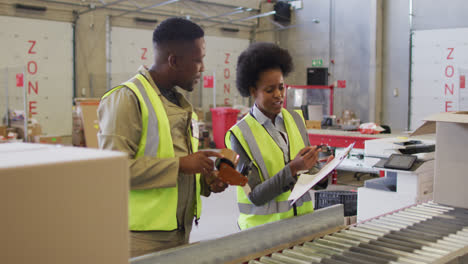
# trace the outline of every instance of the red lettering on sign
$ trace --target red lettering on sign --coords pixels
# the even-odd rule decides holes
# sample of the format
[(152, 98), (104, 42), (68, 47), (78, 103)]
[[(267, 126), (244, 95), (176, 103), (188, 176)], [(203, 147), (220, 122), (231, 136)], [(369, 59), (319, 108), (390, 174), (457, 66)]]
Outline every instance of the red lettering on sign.
[(36, 107), (37, 101), (29, 101), (29, 113), (32, 115), (36, 115), (37, 113), (38, 112), (33, 112), (34, 109), (37, 109), (37, 105)]
[(146, 60), (147, 59), (146, 55), (147, 51), (147, 48), (141, 48), (143, 51), (143, 53), (141, 57), (141, 60)]
[(447, 60), (453, 59), (455, 58), (451, 57), (452, 54), (454, 50), (454, 48), (447, 48), (449, 51), (450, 49), (450, 51), (447, 57)]
[(337, 87), (340, 88), (346, 88), (346, 80), (338, 80), (337, 83)]
[(229, 98), (225, 98), (224, 103), (226, 105), (230, 105)]
[(38, 93), (38, 81), (35, 82), (35, 87), (34, 85), (30, 80), (28, 83), (28, 94), (31, 94), (31, 88), (37, 96)]
[(224, 71), (224, 77), (225, 79), (229, 79), (230, 75), (230, 71), (229, 68), (225, 68)]
[[(30, 77), (28, 79), (28, 95), (39, 95), (39, 81), (34, 80), (32, 76), (38, 73), (38, 64), (35, 60), (31, 60), (27, 62), (27, 73), (28, 73)], [(37, 104), (38, 102), (33, 99), (29, 101), (29, 114), (32, 115), (37, 115), (38, 113), (38, 108)], [(30, 46), (27, 52), (27, 54), (37, 54), (35, 47), (38, 41), (34, 40), (29, 40), (26, 42), (28, 42)], [(23, 87), (27, 84), (23, 82)]]
[(23, 87), (24, 83), (24, 75), (21, 73), (17, 74), (16, 75), (16, 87)]
[(28, 54), (37, 54), (35, 53), (37, 52), (33, 51), (34, 45), (35, 47), (36, 41), (34, 40), (29, 40), (28, 42), (32, 44), (28, 52)]
[(451, 85), (451, 87), (447, 84), (445, 84), (445, 95), (447, 95), (447, 91), (448, 89), (449, 93), (453, 95), (454, 93), (454, 84)]
[(230, 92), (230, 84), (229, 83), (225, 83), (224, 86), (224, 91), (225, 95), (226, 93), (229, 94)]
[[(446, 77), (450, 78), (453, 77), (454, 73), (454, 69), (453, 66), (449, 65), (448, 65), (445, 70), (445, 73)], [(448, 71), (450, 68), (450, 74)]]
[(466, 76), (464, 75), (460, 75), (460, 88), (462, 89), (466, 88)]
[[(37, 73), (38, 67), (36, 62), (34, 61), (29, 61), (27, 65), (27, 69), (29, 74), (33, 75)], [(34, 71), (31, 70), (31, 65), (35, 66), (34, 67)]]
[(203, 76), (203, 87), (206, 88), (213, 88), (214, 86), (214, 80), (213, 76)]
[(229, 64), (229, 61), (230, 53), (225, 53), (226, 57), (225, 62), (225, 64)]
[(452, 101), (446, 101), (445, 104), (445, 112), (449, 112), (451, 110), (448, 108), (452, 108)]

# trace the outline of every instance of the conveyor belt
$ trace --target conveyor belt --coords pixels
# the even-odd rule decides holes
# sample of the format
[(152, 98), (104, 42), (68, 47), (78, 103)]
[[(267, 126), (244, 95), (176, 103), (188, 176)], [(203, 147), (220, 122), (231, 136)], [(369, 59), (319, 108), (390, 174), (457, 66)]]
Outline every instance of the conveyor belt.
[(441, 205), (430, 202), (413, 206), (370, 220), (351, 226), (343, 226), (343, 205), (337, 205), (318, 210), (314, 213), (268, 224), (220, 238), (163, 251), (131, 259), (131, 264), (182, 263), (238, 263), (261, 264), (297, 264), (316, 263), (335, 264), (350, 263), (354, 264), (391, 263), (417, 264), (422, 263), (447, 263), (451, 264), (468, 263), (468, 230), (468, 210)]
[(408, 264), (429, 263), (465, 263), (467, 259), (462, 257), (458, 258), (461, 262), (449, 262), (457, 260), (457, 256), (464, 256), (468, 251), (468, 210), (439, 205), (434, 203), (426, 203), (413, 206), (394, 213), (361, 223), (303, 244), (295, 246), (290, 249), (285, 249), (280, 253), (275, 253), (249, 261), (249, 264), (277, 264), (292, 263), (296, 264), (317, 263), (335, 264), (348, 263), (404, 263)]

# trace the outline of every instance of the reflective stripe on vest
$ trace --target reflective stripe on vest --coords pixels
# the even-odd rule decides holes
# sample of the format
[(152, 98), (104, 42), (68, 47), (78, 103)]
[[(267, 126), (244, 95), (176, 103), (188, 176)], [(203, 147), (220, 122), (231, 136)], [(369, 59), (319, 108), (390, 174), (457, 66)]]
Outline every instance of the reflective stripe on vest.
[[(104, 98), (116, 90), (123, 87), (127, 87), (132, 90), (137, 97), (139, 102), (142, 115), (142, 130), (138, 150), (134, 159), (144, 156), (167, 158), (175, 157), (169, 122), (167, 115), (162, 102), (159, 96), (143, 75), (137, 74), (134, 78), (115, 88), (106, 93), (103, 97)], [(178, 194), (177, 187), (171, 187), (169, 188), (159, 188), (143, 190), (131, 190), (129, 197), (129, 229), (136, 231), (154, 230), (167, 231), (178, 229), (177, 216), (177, 206)], [(198, 219), (201, 211), (199, 174), (196, 174), (196, 199), (195, 214)], [(198, 147), (198, 139), (191, 137), (192, 152), (196, 152)], [(197, 119), (196, 113), (192, 113), (192, 118)]]
[[(265, 129), (254, 117), (249, 114), (229, 130), (225, 139), (226, 146), (230, 147), (230, 134), (233, 133), (247, 154), (259, 171), (260, 178), (262, 182), (273, 176), (285, 167), (285, 163), (283, 155), (281, 150)], [(238, 204), (240, 212), (239, 221), (238, 219), (239, 226), (243, 229), (270, 222), (294, 216), (293, 208), (288, 200), (291, 191), (284, 192), (273, 200), (261, 206), (257, 206), (253, 205), (245, 194), (242, 188), (238, 188), (237, 193)], [(305, 147), (307, 133), (301, 133), (306, 130), (302, 118), (296, 113), (291, 113), (285, 109), (282, 109), (283, 116), (288, 136), (290, 149), (289, 153), (291, 161), (295, 157), (300, 150)], [(297, 211), (298, 215), (308, 213), (313, 211), (313, 207), (310, 195), (306, 194), (296, 202)], [(298, 126), (302, 127), (299, 130)]]

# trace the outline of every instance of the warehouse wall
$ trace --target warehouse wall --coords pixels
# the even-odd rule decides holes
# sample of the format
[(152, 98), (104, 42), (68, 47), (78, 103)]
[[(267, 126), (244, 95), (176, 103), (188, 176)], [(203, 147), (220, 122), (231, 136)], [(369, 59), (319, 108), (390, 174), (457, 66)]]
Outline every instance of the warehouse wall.
[(404, 130), (408, 129), (409, 76), (409, 61), (410, 51), (409, 47), (410, 29), (409, 9), (411, 1), (413, 8), (413, 30), (421, 30), (451, 28), (464, 27), (468, 27), (468, 20), (466, 20), (466, 14), (468, 11), (468, 2), (463, 0), (437, 1), (413, 0), (394, 0), (390, 1), (384, 1), (384, 25), (383, 30), (384, 34), (383, 41), (384, 52), (383, 61), (383, 95), (382, 114), (383, 122), (391, 125), (393, 130)]
[[(379, 80), (380, 69), (377, 40), (377, 3), (381, 1), (371, 0), (333, 0), (329, 1), (313, 0), (303, 1), (303, 9), (295, 11), (290, 25), (298, 25), (291, 28), (272, 32), (273, 38), (281, 46), (288, 49), (294, 58), (295, 70), (285, 81), (290, 84), (306, 85), (306, 67), (312, 67), (312, 60), (322, 59), (323, 63), (322, 67), (329, 67), (329, 85), (338, 80), (346, 80), (346, 89), (335, 88), (335, 101), (334, 113), (340, 116), (344, 109), (352, 109), (362, 121), (375, 121), (376, 115), (376, 91), (380, 91)], [(271, 36), (264, 36), (260, 32), (257, 36), (257, 40), (268, 40)], [(263, 18), (262, 26), (267, 28), (268, 18)], [(314, 19), (320, 22), (316, 23)]]
[[(97, 9), (91, 12), (79, 14), (87, 9), (89, 2), (62, 4), (56, 4), (47, 2), (28, 0), (21, 1), (13, 0), (0, 0), (0, 15), (13, 16), (50, 20), (71, 22), (75, 24), (75, 36), (76, 50), (75, 64), (76, 78), (75, 97), (99, 97), (96, 91), (102, 90), (102, 87), (107, 87), (106, 56), (106, 20), (108, 16), (117, 15), (123, 11), (113, 10)], [(170, 16), (177, 16), (194, 15), (194, 11), (182, 2), (160, 7), (163, 14), (156, 16), (159, 22)], [(118, 16), (108, 20), (110, 26), (115, 26), (153, 30), (156, 24), (146, 23), (137, 23), (131, 18)], [(246, 39), (251, 38), (251, 33), (249, 28), (239, 28), (240, 32), (226, 32), (214, 27), (210, 27), (205, 30), (207, 36), (215, 36)], [(19, 11), (13, 6), (18, 3), (40, 6), (47, 6), (47, 12), (23, 11)], [(243, 1), (238, 3), (253, 8), (258, 8), (258, 1), (241, 0)], [(135, 16), (154, 19), (156, 17), (142, 14), (135, 15)]]
[[(311, 59), (323, 59), (323, 67), (329, 67), (329, 83), (339, 80), (347, 80), (346, 89), (336, 89), (335, 113), (339, 115), (343, 109), (353, 109), (363, 121), (375, 121), (389, 125), (396, 132), (408, 129), (409, 103), (410, 20), (409, 15), (410, 0), (399, 0), (385, 1), (376, 0), (356, 1), (332, 0), (328, 1), (307, 0), (302, 3), (304, 9), (293, 12), (293, 20), (291, 24), (299, 25), (298, 27), (273, 31), (276, 27), (269, 21), (272, 17), (262, 18), (259, 31), (256, 35), (256, 41), (273, 41), (290, 50), (294, 57), (296, 69), (287, 79), (287, 83), (306, 84), (306, 68), (311, 66)], [(413, 30), (418, 30), (463, 27), (468, 26), (465, 15), (468, 10), (468, 2), (462, 0), (438, 1), (412, 0), (413, 10)], [(262, 12), (272, 10), (272, 4), (263, 3)], [(320, 20), (319, 25), (311, 22), (313, 18)], [(330, 58), (334, 60), (336, 64), (330, 64)]]

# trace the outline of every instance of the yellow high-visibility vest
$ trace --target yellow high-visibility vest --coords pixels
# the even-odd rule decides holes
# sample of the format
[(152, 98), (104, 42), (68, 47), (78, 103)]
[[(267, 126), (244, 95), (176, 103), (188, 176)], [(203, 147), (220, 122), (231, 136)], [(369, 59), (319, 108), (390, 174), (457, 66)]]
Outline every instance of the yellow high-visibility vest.
[[(285, 167), (285, 162), (282, 150), (268, 133), (264, 127), (250, 114), (248, 114), (227, 132), (225, 138), (225, 143), (227, 147), (231, 149), (230, 139), (231, 133), (235, 136), (250, 159), (258, 170), (262, 182), (272, 177)], [(256, 206), (250, 202), (242, 187), (237, 187), (237, 200), (240, 212), (238, 223), (241, 229), (244, 229), (271, 222), (292, 217), (294, 216), (294, 206), (291, 206), (288, 200), (291, 191), (287, 191), (281, 194), (271, 201), (261, 206)], [(305, 140), (301, 134), (298, 126), (302, 126), (305, 130), (303, 118), (297, 113), (282, 109), (282, 113), (289, 141), (289, 152), (290, 160), (293, 160), (300, 150), (305, 147)], [(306, 194), (296, 202), (297, 215), (303, 215), (314, 211), (310, 195)]]
[[(137, 74), (134, 78), (114, 88), (106, 93), (102, 98), (106, 97), (113, 92), (123, 87), (127, 87), (133, 91), (137, 97), (140, 105), (142, 116), (142, 131), (137, 153), (136, 152), (135, 159), (144, 156), (148, 156), (162, 158), (170, 158), (175, 157), (172, 137), (171, 137), (169, 120), (161, 100), (157, 93), (143, 75)], [(135, 231), (170, 231), (178, 229), (177, 216), (178, 187), (148, 189), (146, 190), (131, 190), (129, 194), (129, 229)], [(200, 175), (196, 173), (196, 203), (194, 215), (198, 220), (201, 212), (200, 185)], [(192, 153), (198, 152), (198, 139), (191, 135)], [(197, 120), (197, 115), (192, 112), (192, 118)]]

